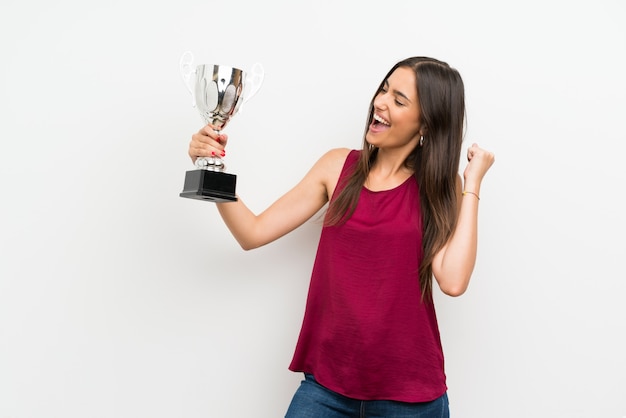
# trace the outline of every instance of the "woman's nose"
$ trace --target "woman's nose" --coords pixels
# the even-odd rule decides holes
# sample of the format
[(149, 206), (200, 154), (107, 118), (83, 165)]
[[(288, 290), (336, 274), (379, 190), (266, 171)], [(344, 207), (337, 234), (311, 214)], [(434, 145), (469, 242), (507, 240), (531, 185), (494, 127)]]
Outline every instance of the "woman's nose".
[(380, 93), (376, 95), (373, 102), (374, 108), (379, 109), (383, 108), (385, 105), (385, 95), (382, 93)]

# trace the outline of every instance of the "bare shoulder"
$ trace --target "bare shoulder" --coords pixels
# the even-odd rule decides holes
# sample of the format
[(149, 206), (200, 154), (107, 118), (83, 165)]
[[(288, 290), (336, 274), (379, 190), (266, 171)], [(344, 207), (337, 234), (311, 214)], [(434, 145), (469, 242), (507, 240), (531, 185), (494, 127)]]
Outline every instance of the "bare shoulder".
[(322, 155), (311, 170), (314, 177), (318, 179), (319, 183), (323, 188), (326, 196), (328, 198), (333, 195), (336, 186), (347, 157), (351, 150), (347, 148), (336, 148), (328, 151)]
[(315, 164), (313, 169), (319, 173), (326, 183), (334, 183), (338, 178), (344, 165), (346, 158), (351, 150), (347, 148), (336, 148), (330, 150), (323, 154)]
[(351, 150), (348, 148), (335, 148), (331, 149), (321, 156), (318, 162), (334, 166), (339, 165), (341, 170), (347, 157)]

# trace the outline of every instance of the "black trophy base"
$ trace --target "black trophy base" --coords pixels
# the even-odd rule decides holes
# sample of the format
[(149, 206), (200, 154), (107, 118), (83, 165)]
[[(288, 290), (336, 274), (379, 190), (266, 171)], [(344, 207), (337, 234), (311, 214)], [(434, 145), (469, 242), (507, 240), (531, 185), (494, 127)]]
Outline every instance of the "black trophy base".
[(236, 183), (236, 175), (223, 172), (212, 171), (199, 169), (186, 172), (184, 185), (184, 189), (180, 194), (181, 197), (215, 202), (229, 202), (238, 201), (235, 193)]

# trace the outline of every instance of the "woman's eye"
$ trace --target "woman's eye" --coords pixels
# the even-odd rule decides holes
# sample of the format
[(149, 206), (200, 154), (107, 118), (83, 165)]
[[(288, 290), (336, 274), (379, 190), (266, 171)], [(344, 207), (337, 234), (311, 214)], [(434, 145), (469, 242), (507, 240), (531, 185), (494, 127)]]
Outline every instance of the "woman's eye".
[(399, 100), (395, 100), (396, 105), (400, 106), (404, 106), (404, 103), (400, 102)]

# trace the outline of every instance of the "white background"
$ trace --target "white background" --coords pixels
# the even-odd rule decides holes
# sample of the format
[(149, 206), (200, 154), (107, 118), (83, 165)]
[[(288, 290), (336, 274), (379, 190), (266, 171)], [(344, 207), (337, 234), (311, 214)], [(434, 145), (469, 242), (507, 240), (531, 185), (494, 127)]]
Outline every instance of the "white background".
[(620, 418), (626, 415), (626, 289), (623, 200), (626, 105), (626, 4), (623, 0), (510, 2), (389, 0), (383, 1), (157, 1), (3, 1), (0, 13), (0, 418), (109, 418), (282, 417), (301, 377), (287, 370), (300, 326), (319, 229), (315, 219), (285, 238), (258, 250), (244, 253), (225, 229), (212, 203), (180, 198), (185, 170), (194, 169), (186, 154), (190, 135), (203, 125), (179, 74), (179, 57), (189, 49), (200, 63), (218, 63), (248, 68), (260, 61), (267, 71), (263, 88), (229, 124), (228, 171), (238, 175), (238, 192), (257, 213), (294, 185), (322, 153), (333, 147), (360, 148), (367, 108), (373, 92), (391, 64), (410, 55), (429, 55), (448, 62), (462, 73), (466, 86), (468, 124), (466, 139), (495, 152), (497, 160), (482, 186), (478, 261), (469, 291), (458, 299), (436, 294), (453, 418)]

